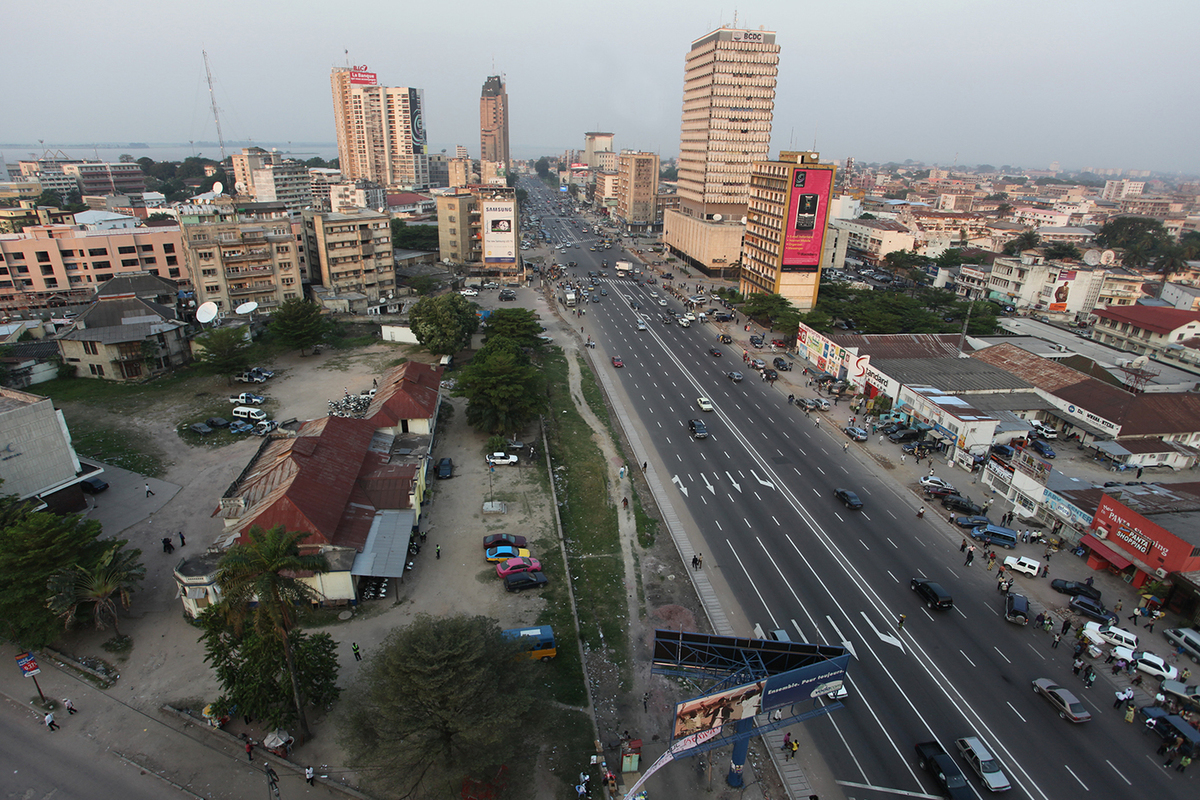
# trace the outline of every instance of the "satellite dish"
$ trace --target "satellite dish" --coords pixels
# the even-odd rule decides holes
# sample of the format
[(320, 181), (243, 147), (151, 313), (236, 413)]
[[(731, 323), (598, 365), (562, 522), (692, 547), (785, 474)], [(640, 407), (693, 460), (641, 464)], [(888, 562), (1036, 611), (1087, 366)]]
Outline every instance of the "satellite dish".
[(748, 221), (748, 217), (746, 216), (742, 216), (741, 219), (741, 224), (745, 225)]
[(239, 181), (235, 183), (235, 191), (237, 194), (241, 194), (245, 193), (245, 188), (246, 188), (244, 183)]
[(721, 221), (723, 219), (723, 215), (718, 213), (713, 215), (713, 220), (717, 222)]
[(220, 194), (223, 192), (224, 186), (222, 182), (216, 181), (212, 186), (211, 191), (215, 194)]
[(1084, 263), (1090, 266), (1100, 265), (1101, 253), (1098, 249), (1090, 249), (1085, 252), (1083, 259)]
[(1149, 357), (1144, 355), (1133, 359), (1129, 366), (1135, 369), (1143, 369), (1149, 364)]
[(1104, 250), (1100, 256), (1100, 263), (1103, 265), (1110, 265), (1116, 262), (1116, 253), (1112, 250)]
[(235, 313), (240, 314), (252, 314), (259, 306), (258, 302), (251, 301), (242, 304), (236, 307)]
[(196, 311), (196, 320), (202, 324), (210, 322), (218, 315), (218, 306), (213, 302), (205, 302)]

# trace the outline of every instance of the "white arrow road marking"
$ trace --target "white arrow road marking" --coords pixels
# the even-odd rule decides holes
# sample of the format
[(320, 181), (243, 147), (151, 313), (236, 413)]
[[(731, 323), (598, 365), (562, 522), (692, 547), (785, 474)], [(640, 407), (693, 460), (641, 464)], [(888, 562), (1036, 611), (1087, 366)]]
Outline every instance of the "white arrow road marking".
[(680, 491), (686, 496), (688, 496), (688, 491), (686, 487), (684, 487), (678, 475), (672, 476), (672, 482), (676, 484)]
[(852, 644), (844, 636), (831, 617), (827, 616), (826, 619), (837, 634), (840, 640), (840, 644), (857, 660), (857, 656)]
[(741, 493), (742, 490), (740, 484), (737, 483), (727, 471), (726, 474), (734, 488)]
[(865, 612), (860, 612), (863, 618), (879, 638), (886, 643), (891, 644), (903, 650), (904, 648), (902, 642), (897, 638), (879, 631), (875, 626), (873, 622)]
[(709, 482), (706, 476), (702, 472), (701, 475), (706, 487), (711, 493), (715, 495), (715, 490), (713, 486)]
[(760, 485), (770, 488), (774, 489), (775, 487), (773, 483), (764, 480), (758, 477), (756, 473), (751, 469), (751, 475), (757, 480)]

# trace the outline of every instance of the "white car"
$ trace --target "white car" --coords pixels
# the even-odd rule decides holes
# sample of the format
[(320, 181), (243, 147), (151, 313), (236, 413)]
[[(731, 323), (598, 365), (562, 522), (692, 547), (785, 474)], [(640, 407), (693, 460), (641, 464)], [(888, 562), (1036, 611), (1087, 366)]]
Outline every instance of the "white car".
[(704, 397), (697, 398), (697, 405), (701, 411), (709, 412), (713, 411), (713, 406), (710, 400)]
[(663, 307), (666, 307), (668, 304), (666, 300), (664, 299), (658, 299), (658, 304)]
[(1134, 632), (1121, 628), (1109, 625), (1104, 625), (1098, 622), (1087, 622), (1084, 629), (1093, 633), (1101, 640), (1110, 645), (1136, 649), (1139, 639), (1138, 635)]
[(486, 456), (486, 462), (491, 465), (514, 465), (519, 463), (519, 456), (513, 455), (502, 452), (495, 452)]
[(1151, 675), (1166, 680), (1178, 680), (1178, 669), (1166, 663), (1165, 659), (1146, 651), (1137, 651), (1124, 647), (1114, 647), (1113, 652), (1117, 658), (1135, 663), (1138, 669)]
[(956, 491), (954, 487), (947, 481), (937, 476), (922, 476), (919, 481), (921, 486), (927, 489), (931, 489), (935, 488)]
[(1036, 434), (1040, 437), (1046, 439), (1057, 439), (1058, 435), (1057, 430), (1038, 420), (1031, 420), (1030, 424)]
[(636, 329), (639, 331), (643, 331), (647, 330), (645, 322), (641, 319), (639, 319), (636, 324)]
[(1040, 573), (1041, 565), (1039, 561), (1026, 557), (1009, 556), (1004, 559), (1004, 564), (1006, 568), (1035, 577)]
[(459, 291), (460, 295), (467, 297), (477, 297), (479, 293), (477, 290), (470, 288), (466, 288)]

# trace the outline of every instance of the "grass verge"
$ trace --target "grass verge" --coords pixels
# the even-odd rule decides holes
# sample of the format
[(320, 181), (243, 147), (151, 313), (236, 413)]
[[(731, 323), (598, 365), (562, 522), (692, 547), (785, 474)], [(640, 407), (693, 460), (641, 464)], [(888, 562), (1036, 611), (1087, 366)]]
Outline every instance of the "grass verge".
[[(623, 680), (628, 678), (628, 612), (624, 599), (624, 576), (616, 508), (610, 501), (606, 466), (603, 455), (592, 439), (593, 431), (580, 414), (570, 396), (568, 365), (562, 352), (557, 350), (545, 356), (543, 365), (549, 388), (549, 410), (547, 416), (547, 433), (563, 528), (574, 586), (581, 638), (592, 651), (604, 653), (621, 672)], [(589, 370), (584, 370), (584, 391), (586, 396), (588, 382), (598, 392)]]

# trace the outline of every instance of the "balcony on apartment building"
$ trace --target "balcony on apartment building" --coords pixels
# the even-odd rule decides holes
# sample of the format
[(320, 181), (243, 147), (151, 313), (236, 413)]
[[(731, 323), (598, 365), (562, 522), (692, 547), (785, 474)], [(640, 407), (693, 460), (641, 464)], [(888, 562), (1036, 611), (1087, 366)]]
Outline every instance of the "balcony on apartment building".
[(260, 248), (251, 250), (229, 254), (222, 253), (222, 261), (227, 264), (244, 261), (261, 260), (269, 260), (271, 256), (271, 251), (267, 248)]
[(223, 271), (226, 277), (235, 279), (240, 277), (258, 275), (273, 275), (275, 271), (275, 265), (269, 262), (263, 264), (247, 265), (231, 269), (228, 268)]
[(237, 296), (262, 292), (273, 292), (276, 288), (275, 282), (259, 282), (257, 283), (240, 286), (231, 286), (227, 289), (230, 296)]

